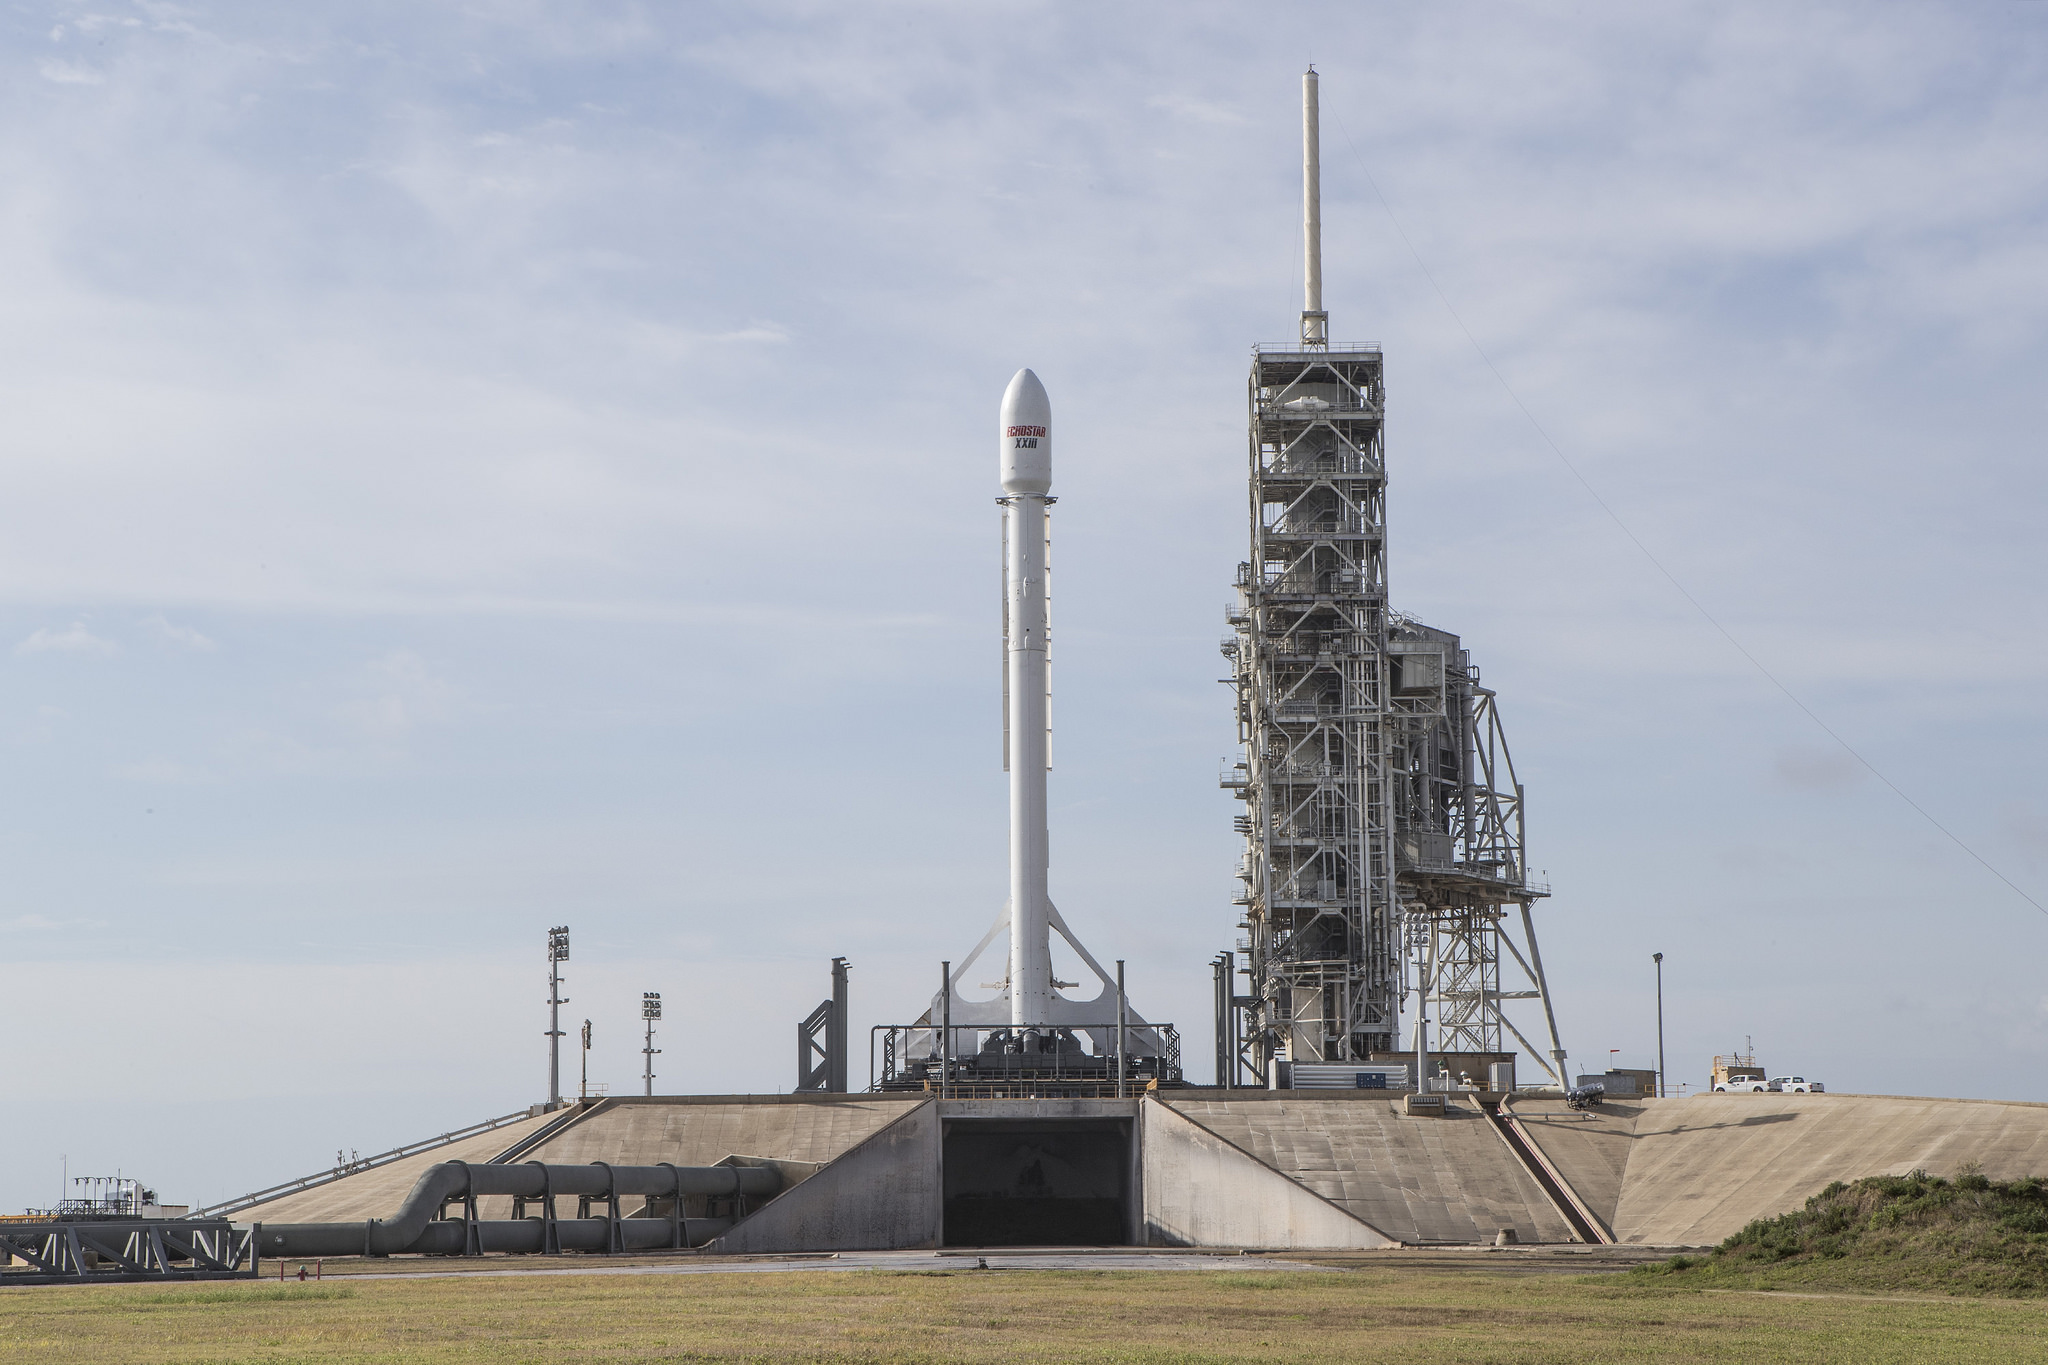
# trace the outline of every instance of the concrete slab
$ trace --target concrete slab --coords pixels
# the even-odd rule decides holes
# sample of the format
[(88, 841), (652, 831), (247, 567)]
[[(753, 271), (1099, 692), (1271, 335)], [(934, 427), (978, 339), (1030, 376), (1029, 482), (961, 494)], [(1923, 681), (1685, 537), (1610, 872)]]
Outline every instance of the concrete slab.
[(1383, 1233), (1406, 1243), (1490, 1243), (1501, 1228), (1513, 1228), (1522, 1242), (1569, 1242), (1572, 1230), (1482, 1113), (1460, 1106), (1447, 1118), (1407, 1118), (1396, 1099), (1313, 1099), (1282, 1091), (1278, 1098), (1161, 1098), (1166, 1104)]
[(1840, 1095), (1707, 1094), (1645, 1103), (1636, 1121), (1613, 1227), (1623, 1243), (1684, 1246), (1717, 1244), (1752, 1220), (1793, 1211), (1831, 1182), (1922, 1169), (1945, 1176), (1973, 1160), (1994, 1180), (2048, 1173), (2048, 1104)]

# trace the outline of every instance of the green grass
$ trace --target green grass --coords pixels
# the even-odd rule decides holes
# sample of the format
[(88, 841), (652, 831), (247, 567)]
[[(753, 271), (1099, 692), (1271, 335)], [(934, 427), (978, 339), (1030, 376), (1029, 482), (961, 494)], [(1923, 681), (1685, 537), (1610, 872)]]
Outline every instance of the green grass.
[(2048, 1303), (2036, 1301), (1893, 1301), (1698, 1292), (1685, 1277), (1502, 1275), (1375, 1268), (1335, 1273), (1263, 1271), (1061, 1272), (955, 1269), (935, 1273), (805, 1272), (601, 1276), (400, 1278), (335, 1285), (21, 1288), (0, 1293), (0, 1362), (92, 1361), (92, 1365), (317, 1362), (322, 1365), (637, 1362), (1137, 1362), (1184, 1365), (1230, 1362), (1610, 1362), (1615, 1361), (1842, 1362), (1846, 1365), (2048, 1361)]
[(355, 1296), (356, 1290), (351, 1287), (288, 1285), (213, 1287), (137, 1293), (126, 1301), (142, 1307), (161, 1305), (181, 1307), (199, 1304), (228, 1303), (242, 1304), (250, 1302), (347, 1299)]
[(1997, 1183), (1968, 1168), (1951, 1181), (1921, 1173), (1832, 1184), (1795, 1213), (1753, 1222), (1705, 1257), (1680, 1257), (1632, 1272), (1638, 1278), (1660, 1278), (1705, 1286), (1761, 1288), (1799, 1288), (2034, 1298), (2048, 1296), (2048, 1181), (2033, 1178)]

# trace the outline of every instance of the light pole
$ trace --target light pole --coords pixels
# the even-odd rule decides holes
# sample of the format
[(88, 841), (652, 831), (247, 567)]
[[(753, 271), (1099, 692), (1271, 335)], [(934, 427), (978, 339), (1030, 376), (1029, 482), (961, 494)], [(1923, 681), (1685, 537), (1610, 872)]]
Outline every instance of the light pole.
[(1662, 979), (1661, 966), (1664, 955), (1659, 951), (1653, 954), (1656, 971), (1657, 993), (1657, 1020), (1658, 1054), (1657, 1093), (1659, 1098), (1666, 1097), (1664, 1037), (1662, 997)]
[(559, 963), (569, 959), (569, 930), (567, 926), (557, 926), (548, 930), (548, 952), (550, 967), (550, 1027), (547, 1033), (550, 1043), (549, 1082), (549, 1109), (561, 1107), (559, 1054), (560, 1040), (564, 1035), (559, 1026), (559, 1006), (568, 1001), (560, 995)]
[(643, 1049), (645, 1060), (645, 1094), (651, 1098), (653, 1092), (652, 1057), (661, 1051), (653, 1046), (653, 1023), (662, 1017), (661, 995), (657, 992), (644, 992), (642, 1013), (646, 1031), (646, 1040)]
[(582, 1025), (581, 1034), (581, 1053), (582, 1061), (580, 1098), (588, 1100), (588, 1056), (592, 1041), (592, 1021), (586, 1018)]

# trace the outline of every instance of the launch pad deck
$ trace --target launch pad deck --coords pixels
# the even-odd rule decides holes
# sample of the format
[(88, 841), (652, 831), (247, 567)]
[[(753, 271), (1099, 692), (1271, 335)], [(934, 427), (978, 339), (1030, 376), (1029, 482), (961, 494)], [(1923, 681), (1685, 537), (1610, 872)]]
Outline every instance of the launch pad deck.
[(1187, 1089), (1129, 1098), (940, 1099), (914, 1094), (620, 1098), (578, 1104), (260, 1203), (200, 1211), (240, 1223), (387, 1218), (424, 1170), (442, 1160), (704, 1165), (737, 1156), (775, 1160), (804, 1175), (704, 1251), (716, 1255), (880, 1250), (1002, 1244), (1361, 1250), (1378, 1247), (1488, 1245), (1509, 1228), (1520, 1245), (1600, 1241), (1643, 1246), (1711, 1245), (1755, 1218), (1790, 1211), (1831, 1181), (1916, 1168), (1945, 1172), (1972, 1160), (1994, 1179), (2048, 1170), (2048, 1105), (1844, 1095), (1723, 1094), (1607, 1103), (1588, 1112), (1569, 1109), (1561, 1099), (1517, 1098), (1504, 1107), (1533, 1152), (1596, 1229), (1588, 1239), (1482, 1107), (1456, 1095), (1445, 1119), (1408, 1118), (1396, 1096), (1363, 1092)]

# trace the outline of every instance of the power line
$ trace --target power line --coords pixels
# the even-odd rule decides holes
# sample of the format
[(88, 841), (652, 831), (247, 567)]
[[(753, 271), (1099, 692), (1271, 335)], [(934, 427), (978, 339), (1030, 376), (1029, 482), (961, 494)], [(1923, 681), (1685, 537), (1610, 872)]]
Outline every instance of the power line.
[(1917, 814), (2036, 910), (2048, 915), (2048, 907), (2030, 895), (1909, 795), (1820, 717), (1710, 612), (1646, 545), (1558, 445), (1515, 390), (1459, 314), (1413, 244), (1355, 144), (1341, 116), (1331, 111), (1357, 164), (1394, 229), (1439, 300), (1477, 354), (1551, 452), (1636, 549), (1712, 628), (1807, 718)]

